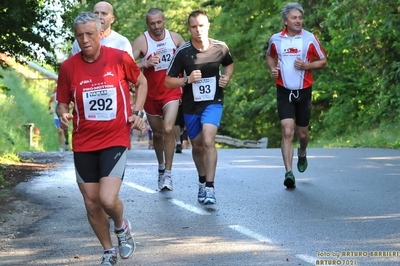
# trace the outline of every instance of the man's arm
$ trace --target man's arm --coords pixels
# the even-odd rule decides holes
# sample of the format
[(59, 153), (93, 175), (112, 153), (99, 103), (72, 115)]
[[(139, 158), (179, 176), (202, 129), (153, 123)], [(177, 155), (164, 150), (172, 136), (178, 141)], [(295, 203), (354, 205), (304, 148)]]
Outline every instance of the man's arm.
[(147, 49), (146, 48), (146, 42), (144, 34), (142, 34), (139, 36), (133, 41), (132, 46), (133, 56), (139, 68), (144, 68), (145, 66), (145, 60), (142, 62), (138, 60), (143, 57), (145, 54)]
[(295, 62), (295, 68), (301, 70), (316, 70), (324, 68), (327, 66), (327, 59), (325, 56), (324, 58), (311, 62), (307, 63), (302, 60), (301, 58), (297, 58)]
[(221, 76), (219, 80), (219, 86), (223, 88), (225, 88), (227, 85), (229, 81), (233, 74), (234, 68), (234, 63), (232, 63), (227, 66), (225, 66), (223, 67), (223, 71)]
[(184, 78), (174, 77), (168, 76), (168, 74), (165, 78), (165, 82), (164, 84), (167, 88), (171, 89), (183, 87), (186, 85), (184, 81)]
[(273, 78), (277, 79), (279, 75), (279, 71), (280, 69), (277, 63), (277, 61), (276, 57), (272, 57), (271, 55), (267, 53), (266, 56), (266, 62), (269, 69), (270, 69), (271, 75)]

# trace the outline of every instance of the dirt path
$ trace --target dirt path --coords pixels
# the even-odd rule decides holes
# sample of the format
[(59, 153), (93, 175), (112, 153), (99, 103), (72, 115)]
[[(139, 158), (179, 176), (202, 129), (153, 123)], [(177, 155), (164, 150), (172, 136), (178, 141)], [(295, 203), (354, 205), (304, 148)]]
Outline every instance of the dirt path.
[(21, 182), (25, 182), (36, 176), (40, 175), (41, 171), (53, 168), (62, 160), (62, 154), (53, 152), (33, 153), (21, 153), (23, 160), (18, 163), (6, 165), (0, 165), (4, 178), (9, 184), (0, 188), (0, 252), (4, 250), (9, 244), (9, 242), (19, 234), (18, 229), (23, 225), (30, 224), (41, 218), (45, 215), (45, 211), (38, 205), (36, 205), (24, 199), (24, 195), (19, 195), (13, 188)]

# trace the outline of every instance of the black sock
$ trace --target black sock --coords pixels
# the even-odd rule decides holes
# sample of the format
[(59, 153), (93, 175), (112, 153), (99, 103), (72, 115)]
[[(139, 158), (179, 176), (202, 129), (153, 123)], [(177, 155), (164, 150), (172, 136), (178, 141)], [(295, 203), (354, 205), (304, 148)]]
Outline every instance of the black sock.
[(200, 176), (199, 174), (199, 183), (205, 183), (206, 181), (206, 176)]
[(214, 182), (208, 182), (207, 180), (206, 185), (206, 187), (214, 187)]

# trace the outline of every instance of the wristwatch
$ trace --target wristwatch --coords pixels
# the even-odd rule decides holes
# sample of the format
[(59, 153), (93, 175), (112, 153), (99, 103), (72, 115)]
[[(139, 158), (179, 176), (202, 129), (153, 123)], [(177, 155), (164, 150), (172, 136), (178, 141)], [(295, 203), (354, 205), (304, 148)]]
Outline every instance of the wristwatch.
[(184, 78), (183, 76), (183, 80), (186, 86), (187, 84), (188, 86), (188, 78), (186, 75)]
[(134, 114), (139, 117), (142, 118), (143, 118), (144, 114), (141, 110), (137, 110), (139, 111), (133, 111), (133, 115)]

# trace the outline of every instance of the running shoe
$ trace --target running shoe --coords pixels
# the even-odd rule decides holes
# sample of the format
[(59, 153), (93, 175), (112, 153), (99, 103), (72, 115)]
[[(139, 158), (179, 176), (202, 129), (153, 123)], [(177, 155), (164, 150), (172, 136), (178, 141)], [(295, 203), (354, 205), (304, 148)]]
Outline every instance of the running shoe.
[(164, 175), (165, 169), (163, 170), (158, 170), (158, 186), (159, 190), (162, 190), (163, 189), (164, 179)]
[(205, 187), (205, 183), (199, 183), (198, 197), (198, 201), (200, 202), (204, 202), (206, 195)]
[(117, 265), (118, 259), (116, 252), (107, 251), (105, 252), (104, 252), (101, 264), (99, 265), (102, 266), (112, 266)]
[(175, 153), (182, 153), (182, 145), (181, 144), (177, 144), (176, 147)]
[(172, 191), (173, 189), (172, 181), (172, 177), (168, 175), (164, 174), (163, 176), (164, 182), (163, 180), (162, 190), (168, 190)]
[(295, 182), (295, 178), (292, 171), (290, 171), (285, 174), (285, 176), (284, 185), (288, 188), (295, 188), (296, 186)]
[(300, 149), (298, 149), (298, 158), (297, 167), (298, 171), (302, 173), (303, 172), (307, 169), (308, 164), (306, 156), (306, 154), (303, 155), (305, 156), (300, 156)]
[(125, 223), (125, 230), (115, 231), (118, 239), (118, 248), (119, 254), (122, 259), (129, 259), (135, 251), (136, 247), (136, 245), (130, 231), (131, 226), (130, 222), (126, 219), (124, 219)]
[(215, 188), (209, 187), (205, 187), (205, 194), (204, 203), (203, 201), (204, 205), (206, 205), (215, 204), (216, 202), (215, 194), (214, 189)]

